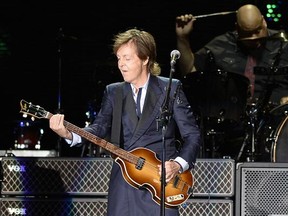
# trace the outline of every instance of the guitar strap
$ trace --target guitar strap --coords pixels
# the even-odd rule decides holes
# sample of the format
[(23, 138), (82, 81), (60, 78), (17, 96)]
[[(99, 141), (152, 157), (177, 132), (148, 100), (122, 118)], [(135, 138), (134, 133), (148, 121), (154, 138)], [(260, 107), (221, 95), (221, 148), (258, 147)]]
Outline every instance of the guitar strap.
[(111, 133), (111, 143), (112, 143), (122, 148), (123, 146), (121, 129), (121, 125), (122, 121), (121, 121), (123, 102), (123, 87), (125, 82), (121, 82), (116, 88), (115, 101), (114, 100), (115, 104), (113, 110), (113, 115)]

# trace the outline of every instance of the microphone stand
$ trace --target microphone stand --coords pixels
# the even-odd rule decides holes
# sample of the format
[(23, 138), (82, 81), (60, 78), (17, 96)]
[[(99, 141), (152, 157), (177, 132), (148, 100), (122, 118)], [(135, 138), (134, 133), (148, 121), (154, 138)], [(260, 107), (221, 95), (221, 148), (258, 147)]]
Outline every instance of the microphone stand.
[[(62, 69), (62, 65), (63, 43), (65, 39), (73, 40), (77, 40), (78, 38), (73, 36), (69, 36), (64, 34), (62, 27), (60, 27), (58, 31), (58, 35), (57, 35), (56, 39), (58, 42), (58, 47), (57, 51), (58, 55), (58, 87), (57, 104), (57, 108), (56, 113), (58, 113), (59, 114), (64, 112), (62, 108), (62, 73), (63, 73)], [(57, 143), (57, 155), (58, 157), (61, 156), (61, 143), (62, 139), (63, 138), (59, 137)]]
[[(57, 38), (58, 42), (58, 51), (57, 49), (58, 55), (58, 88), (57, 105), (57, 109), (56, 113), (61, 114), (59, 113), (63, 113), (62, 106), (61, 108), (62, 94), (61, 92), (62, 88), (62, 44), (64, 37), (63, 29), (60, 27), (59, 29)], [(57, 141), (57, 155), (58, 157), (61, 156), (61, 142), (62, 138), (60, 136)]]
[[(171, 115), (171, 111), (169, 109), (169, 105), (170, 99), (169, 95), (170, 95), (172, 79), (172, 75), (175, 71), (175, 65), (176, 61), (174, 59), (170, 64), (171, 66), (169, 78), (169, 82), (168, 84), (166, 93), (165, 100), (162, 107), (161, 108), (161, 115), (160, 119), (156, 119), (160, 122), (160, 126), (162, 129), (162, 139), (163, 147), (161, 165), (161, 206), (160, 204), (161, 209), (160, 214), (161, 216), (165, 216), (165, 196), (166, 176), (166, 171), (165, 167), (166, 155), (165, 136), (166, 131), (168, 123), (169, 123)], [(158, 121), (157, 123), (157, 131), (159, 130), (158, 128)]]

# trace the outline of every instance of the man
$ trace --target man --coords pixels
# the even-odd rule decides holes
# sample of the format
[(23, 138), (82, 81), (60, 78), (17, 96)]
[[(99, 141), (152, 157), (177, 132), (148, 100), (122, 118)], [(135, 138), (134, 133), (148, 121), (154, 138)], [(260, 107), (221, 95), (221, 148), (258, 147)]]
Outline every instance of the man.
[[(185, 172), (193, 168), (198, 152), (200, 140), (200, 134), (199, 129), (190, 106), (186, 98), (179, 80), (173, 79), (171, 83), (171, 90), (168, 98), (165, 97), (168, 89), (169, 79), (159, 76), (161, 70), (156, 60), (156, 45), (153, 36), (148, 32), (135, 29), (131, 29), (118, 34), (114, 37), (113, 51), (117, 58), (118, 62), (118, 67), (123, 77), (124, 82), (111, 84), (106, 87), (103, 98), (100, 110), (93, 123), (84, 129), (101, 138), (109, 137), (125, 150), (130, 152), (140, 147), (148, 149), (155, 153), (160, 160), (162, 159), (163, 148), (165, 144), (165, 172), (166, 182), (168, 182), (181, 172)], [(123, 175), (125, 172), (125, 168), (121, 171), (120, 166), (114, 163), (112, 168), (108, 194), (108, 216), (150, 216), (160, 215), (161, 209), (159, 204), (152, 200), (151, 192), (154, 192), (151, 187), (151, 191), (144, 187), (139, 189), (131, 186)], [(82, 142), (81, 138), (75, 134), (67, 130), (63, 124), (64, 115), (58, 114), (51, 117), (50, 122), (51, 129), (69, 142), (72, 142), (72, 146)], [(159, 180), (162, 172), (161, 165), (152, 163), (147, 160), (144, 164), (144, 169), (148, 168), (153, 175), (157, 175), (157, 180)], [(165, 209), (166, 216), (175, 216), (179, 215), (178, 206), (171, 206)], [(184, 144), (179, 149), (175, 143), (175, 133), (178, 126)], [(121, 110), (120, 116), (117, 117), (116, 110)], [(119, 122), (121, 123), (117, 130), (113, 129)], [(161, 118), (169, 113), (170, 117)], [(119, 132), (119, 137), (112, 137)], [(118, 157), (118, 162), (124, 159)], [(119, 96), (119, 89), (123, 96)], [(141, 100), (137, 99), (141, 93)], [(144, 160), (149, 159), (143, 155)], [(156, 188), (160, 182), (156, 182)], [(118, 121), (113, 121), (114, 117)], [(142, 173), (144, 178), (146, 173)], [(119, 103), (122, 104), (119, 108)]]
[[(288, 63), (288, 48), (286, 40), (282, 37), (279, 31), (274, 30), (267, 28), (267, 24), (259, 9), (255, 5), (247, 4), (240, 7), (236, 12), (236, 19), (235, 30), (216, 37), (195, 53), (192, 52), (189, 36), (193, 29), (193, 25), (196, 20), (191, 14), (181, 15), (176, 18), (176, 23), (177, 45), (181, 55), (181, 59), (179, 59), (179, 65), (182, 75), (186, 76), (193, 72), (208, 72), (213, 73), (213, 80), (220, 79), (222, 83), (223, 74), (231, 80), (231, 83), (239, 83), (242, 87), (240, 93), (240, 88), (231, 86), (216, 86), (224, 88), (225, 92), (238, 91), (239, 97), (235, 97), (235, 95), (230, 95), (231, 101), (222, 100), (224, 109), (220, 109), (219, 114), (230, 120), (228, 113), (238, 109), (235, 105), (241, 101), (245, 101), (239, 106), (245, 108), (246, 102), (248, 109), (248, 121), (252, 118), (262, 119), (262, 114), (281, 103), (285, 103), (288, 93), (287, 89), (288, 85), (288, 81), (286, 75)], [(234, 147), (226, 148), (227, 146), (222, 149), (224, 155), (237, 156), (239, 149)], [(224, 135), (229, 136), (235, 132), (231, 130), (235, 127), (230, 125), (224, 128)], [(208, 104), (213, 106), (217, 109), (220, 105), (210, 101), (212, 97), (208, 97)], [(237, 121), (241, 120), (241, 116), (234, 116), (233, 114), (232, 119)], [(242, 109), (235, 115), (243, 115), (247, 111)], [(243, 136), (243, 128), (234, 136)], [(196, 92), (189, 92), (192, 94), (201, 94), (201, 89)], [(202, 110), (206, 108), (202, 101), (200, 101)], [(213, 93), (216, 91), (211, 89), (207, 94)], [(206, 115), (209, 117), (211, 108)], [(248, 83), (247, 88), (245, 79), (247, 79)], [(246, 95), (246, 88), (248, 92)]]

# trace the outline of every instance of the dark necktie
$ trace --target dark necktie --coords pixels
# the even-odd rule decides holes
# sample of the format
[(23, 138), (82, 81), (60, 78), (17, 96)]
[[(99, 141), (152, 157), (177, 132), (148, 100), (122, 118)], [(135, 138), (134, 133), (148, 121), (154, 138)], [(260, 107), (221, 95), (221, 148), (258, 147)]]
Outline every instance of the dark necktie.
[(140, 102), (141, 98), (142, 88), (139, 88), (136, 101), (136, 112), (138, 117), (142, 116), (141, 115), (141, 109)]

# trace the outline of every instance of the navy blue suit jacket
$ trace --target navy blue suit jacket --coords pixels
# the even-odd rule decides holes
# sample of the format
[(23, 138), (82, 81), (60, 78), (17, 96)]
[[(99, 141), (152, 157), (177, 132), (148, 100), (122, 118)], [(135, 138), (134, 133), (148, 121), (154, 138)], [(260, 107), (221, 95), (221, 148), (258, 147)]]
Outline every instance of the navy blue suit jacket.
[[(157, 119), (161, 118), (161, 112), (166, 96), (166, 90), (170, 79), (164, 77), (151, 75), (149, 81), (148, 87), (141, 118), (138, 120), (136, 113), (136, 106), (133, 97), (131, 87), (129, 83), (117, 83), (111, 84), (106, 87), (102, 101), (101, 109), (96, 117), (95, 121), (89, 127), (84, 129), (102, 138), (110, 137), (111, 128), (113, 116), (113, 110), (116, 105), (116, 92), (119, 85), (123, 87), (123, 101), (121, 125), (123, 138), (121, 145), (126, 151), (130, 151), (138, 147), (144, 147), (149, 149), (156, 153), (158, 159), (161, 159), (163, 148), (163, 131), (161, 127), (157, 126)], [(188, 162), (191, 170), (196, 160), (200, 144), (200, 131), (191, 108), (183, 91), (181, 82), (176, 79), (172, 79), (168, 110), (172, 113), (165, 131), (166, 160), (173, 159), (179, 156)], [(109, 189), (108, 215), (127, 216), (155, 215), (159, 214), (160, 207), (152, 199), (149, 191), (140, 189), (133, 188), (124, 181), (121, 170), (117, 164), (114, 164), (111, 173)], [(175, 143), (177, 127), (179, 128), (180, 133), (183, 144), (180, 149)], [(174, 209), (169, 209), (166, 213), (167, 216), (171, 216), (178, 215), (178, 211)]]

